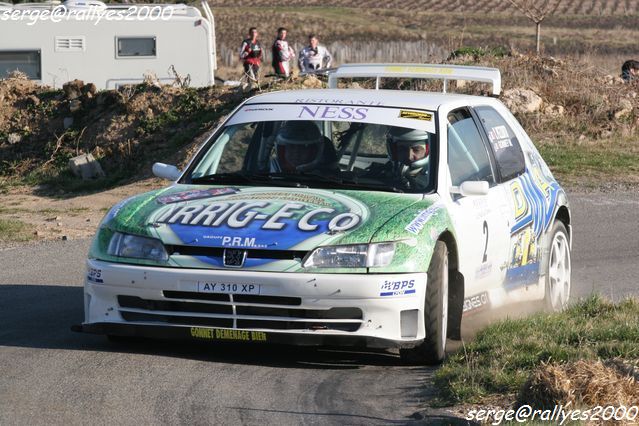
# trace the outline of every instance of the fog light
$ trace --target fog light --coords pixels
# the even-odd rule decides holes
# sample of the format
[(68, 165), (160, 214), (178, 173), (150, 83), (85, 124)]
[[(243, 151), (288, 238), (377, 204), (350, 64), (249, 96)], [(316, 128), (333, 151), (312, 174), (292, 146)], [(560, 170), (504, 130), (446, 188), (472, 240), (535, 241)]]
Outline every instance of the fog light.
[(402, 310), (400, 313), (400, 318), (401, 338), (413, 338), (417, 337), (418, 327), (418, 316), (419, 312), (416, 308), (412, 310)]

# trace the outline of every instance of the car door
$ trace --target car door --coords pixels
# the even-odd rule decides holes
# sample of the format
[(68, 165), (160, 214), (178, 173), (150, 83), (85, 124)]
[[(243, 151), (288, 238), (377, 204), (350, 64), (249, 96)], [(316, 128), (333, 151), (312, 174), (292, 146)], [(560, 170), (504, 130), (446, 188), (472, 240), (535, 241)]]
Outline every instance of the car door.
[(488, 194), (479, 196), (452, 195), (451, 215), (457, 234), (460, 269), (465, 278), (466, 285), (464, 311), (482, 308), (489, 303), (488, 291), (492, 288), (502, 286), (504, 274), (501, 268), (507, 258), (510, 238), (507, 213), (508, 212), (507, 195), (503, 186), (498, 185), (498, 177), (491, 151), (488, 146), (486, 138), (479, 125), (476, 117), (469, 108), (461, 108), (452, 111), (446, 116), (447, 136), (448, 168), (451, 186), (457, 187), (466, 181), (486, 181), (489, 185)]
[(511, 292), (518, 289), (524, 289), (539, 282), (539, 263), (541, 259), (540, 238), (542, 230), (539, 215), (540, 210), (543, 206), (543, 202), (530, 175), (526, 171), (526, 164), (524, 154), (516, 134), (501, 114), (491, 106), (476, 106), (473, 111), (478, 118), (489, 142), (489, 146), (494, 158), (497, 171), (496, 176), (499, 186), (504, 187), (507, 200), (508, 223), (509, 231), (508, 256), (504, 265), (505, 275), (503, 284), (506, 291)]

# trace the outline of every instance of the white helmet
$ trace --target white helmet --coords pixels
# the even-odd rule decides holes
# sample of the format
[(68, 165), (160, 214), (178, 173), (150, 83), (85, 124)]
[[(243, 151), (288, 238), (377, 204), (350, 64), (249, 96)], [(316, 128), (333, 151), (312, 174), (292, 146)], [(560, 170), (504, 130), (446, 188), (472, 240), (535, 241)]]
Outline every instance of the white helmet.
[[(430, 141), (430, 134), (423, 130), (398, 127), (392, 127), (387, 136), (387, 151), (394, 168), (399, 175), (404, 176), (414, 176), (420, 173), (429, 163)], [(419, 152), (416, 154), (420, 158), (411, 159), (411, 151), (415, 149)]]
[(324, 139), (317, 126), (311, 121), (289, 121), (279, 129), (275, 139), (276, 161), (281, 171), (288, 172), (296, 171), (300, 172), (315, 169), (322, 162), (324, 146)]

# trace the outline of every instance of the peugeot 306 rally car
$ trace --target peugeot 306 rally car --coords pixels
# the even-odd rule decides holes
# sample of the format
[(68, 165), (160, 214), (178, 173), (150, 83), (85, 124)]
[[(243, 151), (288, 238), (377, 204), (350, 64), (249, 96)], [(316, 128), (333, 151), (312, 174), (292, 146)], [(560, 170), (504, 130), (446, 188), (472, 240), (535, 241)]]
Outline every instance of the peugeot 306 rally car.
[(339, 78), (376, 78), (398, 77), (442, 79), (445, 93), (449, 79), (473, 80), (491, 84), (494, 95), (500, 92), (500, 75), (497, 69), (433, 65), (346, 65), (329, 75), (329, 89), (275, 92), (256, 96), (243, 102), (207, 140), (184, 171), (158, 162), (153, 168), (156, 175), (173, 180), (171, 186), (124, 200), (111, 209), (100, 225), (88, 256), (85, 289), (85, 321), (74, 329), (116, 337), (129, 336), (204, 340), (399, 347), (403, 357), (432, 364), (444, 358), (447, 337), (459, 339), (462, 316), (522, 301), (544, 301), (552, 311), (565, 308), (570, 292), (571, 223), (568, 200), (522, 127), (504, 105), (493, 97), (391, 90), (337, 89)]

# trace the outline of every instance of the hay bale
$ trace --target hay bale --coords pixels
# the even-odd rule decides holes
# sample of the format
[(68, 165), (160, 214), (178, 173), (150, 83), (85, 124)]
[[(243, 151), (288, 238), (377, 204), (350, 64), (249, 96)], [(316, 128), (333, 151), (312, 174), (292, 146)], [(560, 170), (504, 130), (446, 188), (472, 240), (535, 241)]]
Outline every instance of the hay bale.
[(606, 365), (600, 361), (590, 361), (581, 360), (574, 362), (560, 365), (556, 364), (543, 364), (532, 372), (529, 378), (520, 391), (516, 402), (517, 406), (528, 404), (535, 408), (544, 409), (552, 409), (557, 405), (565, 405), (570, 404), (574, 407), (582, 406), (587, 407), (614, 405), (633, 405), (639, 401), (639, 384), (632, 375), (610, 362)]

